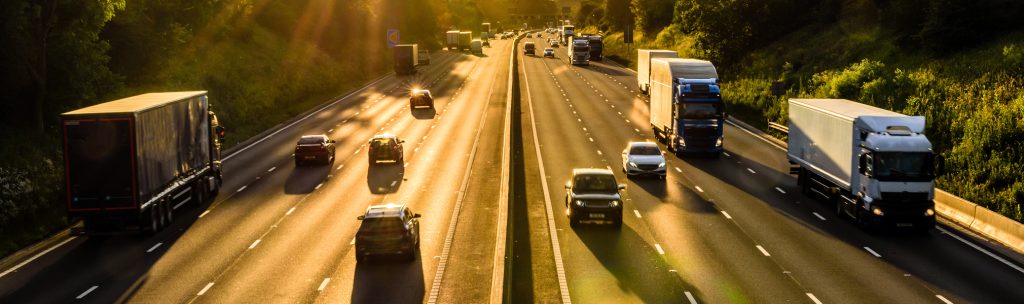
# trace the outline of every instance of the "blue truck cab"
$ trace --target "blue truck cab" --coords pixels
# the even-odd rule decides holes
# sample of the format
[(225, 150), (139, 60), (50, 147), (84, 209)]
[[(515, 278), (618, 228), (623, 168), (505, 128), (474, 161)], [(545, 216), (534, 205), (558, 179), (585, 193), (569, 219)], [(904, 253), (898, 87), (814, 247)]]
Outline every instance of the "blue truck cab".
[(718, 155), (722, 152), (723, 140), (723, 129), (725, 114), (725, 106), (721, 96), (721, 90), (716, 79), (693, 79), (677, 78), (675, 89), (675, 106), (674, 115), (676, 131), (671, 146), (672, 150), (678, 153), (705, 153)]

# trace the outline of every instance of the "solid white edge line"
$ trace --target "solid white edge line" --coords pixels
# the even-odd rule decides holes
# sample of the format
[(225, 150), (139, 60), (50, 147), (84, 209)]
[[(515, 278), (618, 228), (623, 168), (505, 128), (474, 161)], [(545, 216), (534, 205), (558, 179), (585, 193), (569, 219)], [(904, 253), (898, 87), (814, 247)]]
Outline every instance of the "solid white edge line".
[(99, 287), (98, 285), (95, 285), (91, 287), (84, 292), (77, 296), (76, 299), (81, 299), (83, 298)]
[(935, 296), (940, 300), (945, 303), (948, 304), (955, 304), (943, 296), (941, 295), (936, 294)]
[(816, 216), (818, 218), (823, 221), (826, 221), (826, 218), (816, 212), (812, 212), (812, 214)]
[(330, 278), (324, 278), (324, 279), (317, 289), (317, 291), (323, 291), (328, 284), (331, 280)]
[(233, 152), (233, 153), (222, 158), (224, 162), (256, 145), (293, 126), (325, 110), (334, 106), (344, 100), (349, 98), (355, 94), (365, 90), (370, 87), (388, 78), (392, 73), (388, 73), (358, 89), (337, 99), (327, 105), (322, 107), (315, 111), (279, 129), (252, 143)]
[(149, 253), (157, 249), (158, 248), (162, 245), (162, 242), (159, 242), (157, 243), (146, 251), (146, 253)]
[(818, 304), (822, 304), (822, 302), (815, 297), (816, 296), (811, 293), (806, 293), (806, 294), (814, 303)]
[(11, 273), (16, 271), (22, 267), (44, 255), (56, 249), (73, 240), (77, 238), (75, 235), (37, 254), (0, 274), (0, 278), (1, 278)]
[(698, 304), (698, 303), (692, 294), (688, 291), (687, 291), (685, 292), (684, 292), (690, 304)]
[(862, 247), (871, 254), (878, 258), (881, 258), (881, 255), (876, 252), (870, 248), (866, 246)]
[(214, 284), (214, 282), (210, 282), (196, 294), (198, 295), (196, 296), (201, 296), (205, 294)]
[[(544, 194), (544, 199), (546, 208), (547, 222), (555, 263), (556, 271), (562, 303), (567, 304), (571, 303), (561, 251), (550, 198), (550, 193), (546, 178), (541, 178), (541, 183)], [(527, 100), (531, 122), (531, 126), (535, 148), (535, 152), (538, 159), (538, 168), (541, 177), (547, 176), (545, 172), (544, 167), (535, 120), (535, 116), (532, 105), (532, 98), (527, 73), (523, 73), (523, 78), (527, 92), (525, 95)]]
[(665, 252), (661, 246), (657, 243), (654, 244), (654, 245), (656, 249), (659, 254), (664, 255), (665, 253)]
[(936, 228), (947, 235), (975, 249), (1018, 271), (1024, 274), (1024, 268), (1017, 265), (1008, 261), (1001, 257), (992, 253), (977, 245), (969, 241), (964, 239), (957, 235), (941, 227), (936, 226)]
[[(467, 159), (467, 166), (462, 179), (462, 183), (454, 206), (452, 212), (449, 225), (442, 248), (442, 250), (430, 291), (426, 304), (437, 304), (437, 300), (446, 268), (458, 222), (458, 217), (461, 212), (461, 208), (464, 201), (473, 167), (473, 162), (478, 149), (480, 138), (487, 115), (486, 106), (485, 104), (484, 113), (481, 117), (475, 130), (477, 130), (474, 141)], [(493, 83), (489, 86), (487, 96), (491, 96), (493, 92)], [(408, 161), (404, 166), (408, 166)], [(464, 80), (463, 85), (466, 85)]]
[(760, 245), (756, 245), (756, 247), (764, 256), (769, 257), (771, 256), (767, 250)]
[(719, 211), (728, 219), (732, 219), (732, 217), (727, 212), (723, 210), (724, 211)]

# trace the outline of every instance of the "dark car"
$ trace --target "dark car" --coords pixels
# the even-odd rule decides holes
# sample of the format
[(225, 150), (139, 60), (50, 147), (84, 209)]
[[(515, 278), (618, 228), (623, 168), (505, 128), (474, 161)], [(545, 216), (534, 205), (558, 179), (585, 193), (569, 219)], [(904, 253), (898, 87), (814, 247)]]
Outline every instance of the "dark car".
[(305, 135), (301, 137), (297, 143), (294, 154), (295, 162), (297, 167), (309, 162), (319, 162), (323, 164), (328, 164), (334, 160), (335, 156), (335, 141), (330, 139), (325, 135)]
[(612, 171), (607, 169), (574, 169), (571, 179), (565, 185), (567, 193), (565, 203), (570, 226), (575, 226), (584, 221), (594, 221), (609, 222), (618, 227), (622, 226), (623, 218), (623, 205), (619, 191), (626, 189), (624, 184), (618, 184)]
[(430, 108), (434, 108), (434, 101), (431, 94), (429, 90), (418, 89), (414, 89), (411, 93), (410, 100), (410, 108), (414, 109), (422, 107)]
[(535, 42), (525, 42), (524, 45), (524, 49), (523, 47), (524, 54), (531, 55), (535, 55), (535, 51), (536, 47), (534, 43)]
[(422, 215), (411, 212), (406, 205), (390, 204), (376, 205), (368, 207), (364, 215), (358, 217), (357, 219), (362, 221), (356, 235), (355, 241), (356, 257), (357, 262), (365, 261), (370, 255), (396, 255), (403, 256), (410, 261), (414, 261), (418, 256), (420, 242), (418, 218)]
[(404, 150), (403, 145), (404, 141), (399, 139), (394, 134), (381, 134), (373, 137), (369, 143), (369, 150), (368, 154), (369, 164), (372, 166), (382, 162), (400, 164), (404, 162)]

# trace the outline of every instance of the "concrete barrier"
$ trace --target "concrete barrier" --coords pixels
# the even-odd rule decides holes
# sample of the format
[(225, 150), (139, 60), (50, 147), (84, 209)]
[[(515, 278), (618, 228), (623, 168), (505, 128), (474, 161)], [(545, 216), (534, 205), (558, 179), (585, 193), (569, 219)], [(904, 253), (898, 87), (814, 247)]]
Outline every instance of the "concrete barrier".
[(939, 215), (959, 224), (965, 227), (971, 227), (975, 219), (976, 210), (978, 205), (939, 189), (935, 189), (935, 207), (936, 211)]
[(974, 223), (970, 226), (971, 229), (1003, 244), (1018, 252), (1024, 252), (1024, 224), (1018, 222), (985, 208), (977, 208)]

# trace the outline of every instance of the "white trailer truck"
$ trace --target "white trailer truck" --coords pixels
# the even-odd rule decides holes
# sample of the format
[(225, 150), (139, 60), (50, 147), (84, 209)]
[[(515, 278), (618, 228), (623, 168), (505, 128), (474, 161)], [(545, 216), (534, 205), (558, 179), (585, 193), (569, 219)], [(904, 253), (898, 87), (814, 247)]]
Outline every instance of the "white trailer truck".
[(459, 48), (459, 39), (460, 31), (456, 30), (446, 31), (446, 44), (449, 51), (454, 50), (458, 50)]
[(669, 50), (638, 49), (637, 74), (638, 84), (641, 91), (646, 94), (649, 94), (650, 82), (650, 69), (651, 59), (656, 58), (678, 58), (677, 52)]
[(789, 131), (787, 156), (791, 164), (790, 174), (797, 174), (797, 181), (804, 193), (821, 197), (834, 204), (837, 215), (850, 217), (866, 228), (884, 226), (909, 227), (926, 234), (935, 225), (934, 196), (934, 156), (931, 143), (924, 134), (925, 120), (924, 116), (909, 116), (844, 99), (789, 99)]

